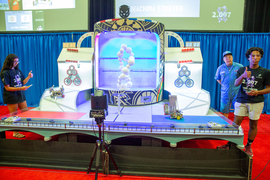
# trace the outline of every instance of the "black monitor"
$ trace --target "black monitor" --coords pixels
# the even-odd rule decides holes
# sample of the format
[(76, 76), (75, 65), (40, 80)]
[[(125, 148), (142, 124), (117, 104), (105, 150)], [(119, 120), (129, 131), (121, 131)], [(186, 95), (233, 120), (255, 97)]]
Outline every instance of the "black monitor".
[(36, 32), (45, 32), (74, 31), (88, 31), (89, 12), (90, 4), (89, 0), (19, 0), (0, 0), (0, 33), (7, 33)]

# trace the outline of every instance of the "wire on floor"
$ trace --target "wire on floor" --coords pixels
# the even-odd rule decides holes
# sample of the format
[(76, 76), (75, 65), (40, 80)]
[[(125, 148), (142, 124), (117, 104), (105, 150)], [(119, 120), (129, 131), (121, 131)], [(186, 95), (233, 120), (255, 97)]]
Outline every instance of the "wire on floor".
[(266, 164), (264, 168), (259, 174), (258, 176), (253, 179), (253, 180), (257, 179), (266, 168), (268, 164), (270, 161), (270, 159)]

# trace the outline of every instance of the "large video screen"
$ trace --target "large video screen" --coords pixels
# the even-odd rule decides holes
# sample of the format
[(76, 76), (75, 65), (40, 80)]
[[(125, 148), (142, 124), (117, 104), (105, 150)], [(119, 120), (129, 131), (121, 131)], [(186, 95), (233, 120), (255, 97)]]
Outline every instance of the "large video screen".
[(0, 32), (4, 32), (41, 31), (75, 31), (73, 30), (83, 31), (88, 30), (88, 18), (89, 0), (0, 0)]
[(134, 1), (120, 0), (115, 0), (115, 18), (130, 18), (147, 19), (160, 22), (164, 24), (166, 30), (170, 30), (207, 31), (243, 31), (243, 24), (244, 12), (245, 0), (138, 0)]

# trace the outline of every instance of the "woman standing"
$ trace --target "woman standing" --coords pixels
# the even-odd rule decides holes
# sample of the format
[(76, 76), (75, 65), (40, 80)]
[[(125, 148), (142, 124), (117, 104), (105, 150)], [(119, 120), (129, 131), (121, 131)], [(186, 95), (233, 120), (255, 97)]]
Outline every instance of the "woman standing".
[[(18, 56), (14, 54), (9, 54), (6, 58), (4, 62), (3, 66), (1, 70), (1, 79), (4, 85), (3, 96), (4, 105), (5, 104), (7, 104), (9, 111), (11, 116), (16, 115), (18, 108), (22, 111), (27, 111), (28, 109), (25, 96), (25, 92), (24, 91), (28, 89), (31, 86), (24, 86), (29, 80), (29, 79), (33, 77), (32, 71), (29, 72), (27, 77), (25, 78), (24, 74), (21, 71), (18, 67), (19, 61)], [(13, 132), (13, 137), (20, 138), (26, 137), (23, 135), (16, 131)]]

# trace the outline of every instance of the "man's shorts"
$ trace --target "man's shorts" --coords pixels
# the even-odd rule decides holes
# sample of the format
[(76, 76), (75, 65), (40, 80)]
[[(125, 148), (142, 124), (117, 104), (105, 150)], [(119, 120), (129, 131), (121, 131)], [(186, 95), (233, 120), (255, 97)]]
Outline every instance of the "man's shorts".
[(241, 103), (235, 102), (235, 109), (234, 114), (238, 116), (247, 116), (252, 120), (257, 120), (259, 119), (262, 112), (264, 106), (264, 102), (256, 103)]

